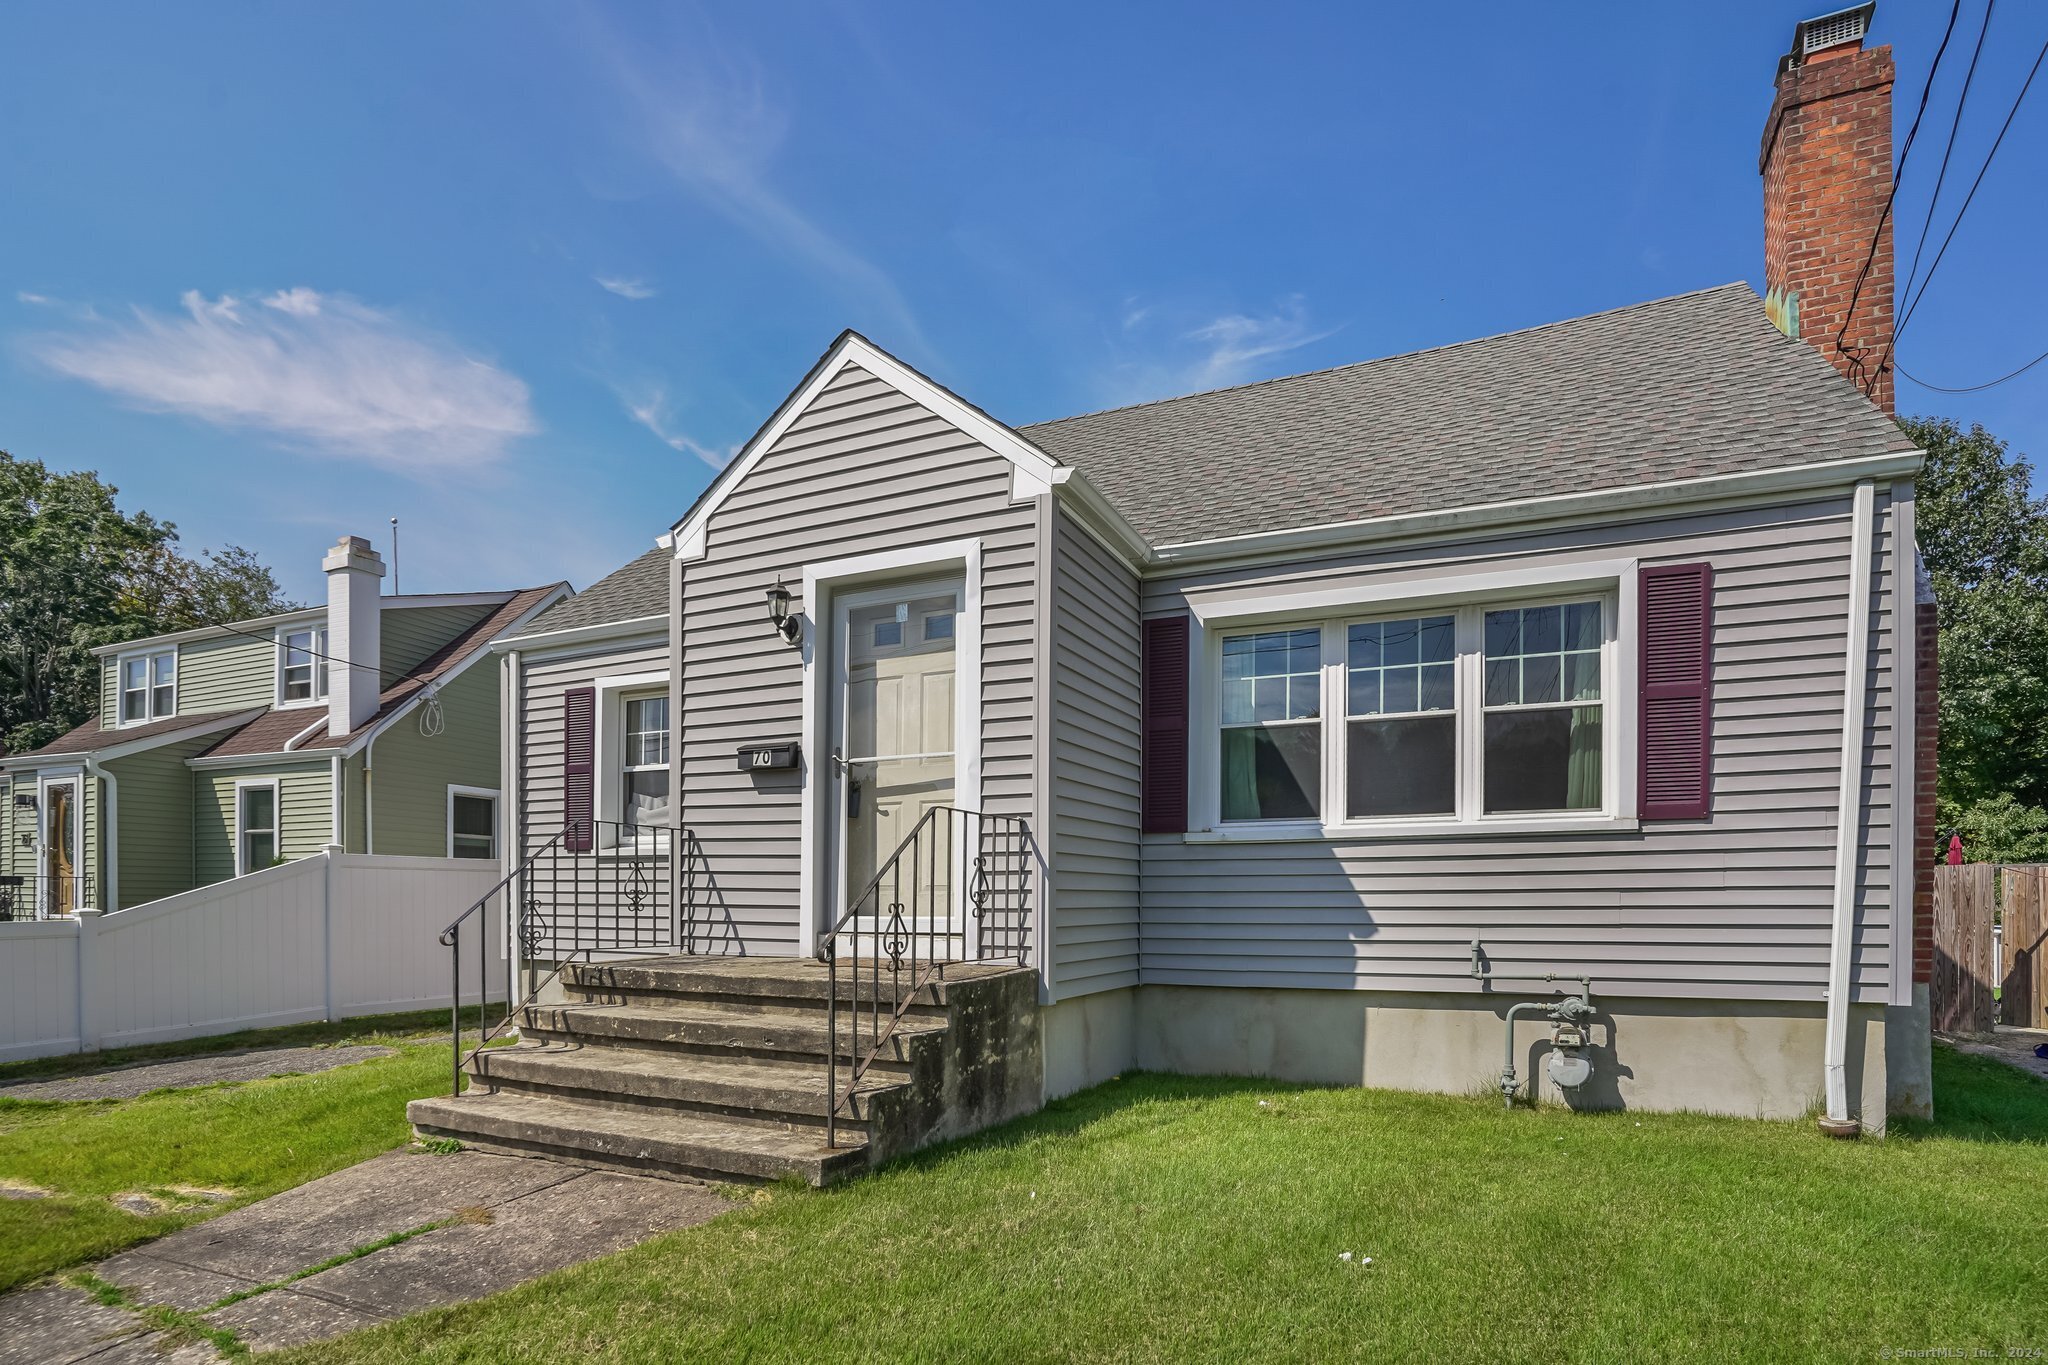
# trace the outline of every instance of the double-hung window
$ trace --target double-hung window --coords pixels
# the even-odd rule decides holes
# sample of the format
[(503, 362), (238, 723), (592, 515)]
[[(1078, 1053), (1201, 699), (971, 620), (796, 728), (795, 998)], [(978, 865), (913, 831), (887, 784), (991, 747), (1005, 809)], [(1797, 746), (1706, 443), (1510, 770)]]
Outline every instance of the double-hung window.
[(118, 662), (119, 724), (134, 724), (169, 718), (176, 714), (177, 651), (173, 649), (147, 654), (122, 657)]
[(1614, 726), (1607, 712), (1615, 684), (1616, 594), (1584, 591), (1559, 598), (1493, 602), (1220, 630), (1214, 816), (1226, 826), (1281, 822), (1367, 830), (1377, 824), (1510, 822), (1535, 816), (1598, 816), (1611, 805)]
[(269, 781), (250, 781), (239, 784), (236, 791), (237, 841), (237, 875), (245, 875), (266, 869), (279, 861), (279, 834), (278, 785)]
[(288, 705), (313, 702), (328, 697), (328, 631), (311, 626), (282, 632), (279, 637), (279, 699), (281, 704)]
[(630, 826), (664, 826), (668, 821), (670, 794), (668, 699), (666, 694), (625, 698), (623, 706), (621, 812), (621, 823)]

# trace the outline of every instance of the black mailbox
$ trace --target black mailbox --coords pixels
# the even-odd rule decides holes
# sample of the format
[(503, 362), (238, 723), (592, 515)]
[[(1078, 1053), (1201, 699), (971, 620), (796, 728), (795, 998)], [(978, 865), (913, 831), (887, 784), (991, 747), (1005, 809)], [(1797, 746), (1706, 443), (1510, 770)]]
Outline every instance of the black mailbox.
[(800, 745), (797, 740), (745, 745), (737, 751), (737, 768), (741, 771), (769, 771), (792, 770), (800, 767)]

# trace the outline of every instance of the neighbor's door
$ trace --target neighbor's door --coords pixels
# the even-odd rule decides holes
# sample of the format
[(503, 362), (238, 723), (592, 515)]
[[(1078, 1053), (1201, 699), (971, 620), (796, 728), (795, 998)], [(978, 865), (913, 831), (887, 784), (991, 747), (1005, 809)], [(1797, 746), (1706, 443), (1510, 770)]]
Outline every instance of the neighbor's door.
[(82, 903), (78, 881), (79, 849), (78, 783), (76, 778), (50, 781), (44, 784), (42, 797), (41, 868), (42, 883), (38, 897), (39, 914), (43, 917), (72, 914)]
[[(962, 584), (953, 580), (843, 596), (835, 610), (833, 649), (837, 690), (832, 751), (838, 872), (829, 921), (835, 924), (930, 809), (954, 804), (956, 773), (955, 733), (956, 625), (963, 595)], [(860, 906), (859, 925), (871, 933), (886, 922), (895, 903), (913, 927), (951, 927), (955, 853), (948, 840), (948, 822), (939, 818), (914, 864), (902, 864), (875, 896)]]

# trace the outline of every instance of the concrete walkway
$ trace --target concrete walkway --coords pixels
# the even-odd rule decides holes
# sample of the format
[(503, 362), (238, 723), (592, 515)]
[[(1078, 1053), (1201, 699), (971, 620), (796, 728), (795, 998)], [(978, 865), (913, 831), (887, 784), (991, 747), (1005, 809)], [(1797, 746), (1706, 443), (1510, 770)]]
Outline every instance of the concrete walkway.
[(2048, 1058), (2036, 1057), (2035, 1048), (2048, 1044), (2048, 1029), (2032, 1029), (2009, 1026), (2000, 1024), (1991, 1035), (1942, 1036), (1961, 1052), (1993, 1058), (2048, 1080)]
[[(476, 1299), (541, 1274), (624, 1248), (661, 1232), (703, 1223), (731, 1205), (711, 1188), (466, 1151), (452, 1154), (393, 1152), (118, 1255), (92, 1269), (138, 1304), (165, 1304), (232, 1333), (253, 1350), (274, 1349), (325, 1338), (431, 1307)], [(0, 1298), (0, 1365), (120, 1365), (131, 1360), (190, 1364), (218, 1358), (210, 1344), (191, 1344), (165, 1355), (166, 1341), (130, 1309), (104, 1306), (83, 1289), (44, 1285)], [(308, 1270), (386, 1240), (391, 1243), (310, 1274)]]
[(314, 1073), (378, 1057), (395, 1055), (394, 1048), (372, 1045), (251, 1049), (179, 1057), (157, 1062), (138, 1063), (45, 1080), (28, 1080), (0, 1085), (0, 1098), (43, 1101), (80, 1101), (133, 1098), (155, 1090), (247, 1081), (282, 1075)]

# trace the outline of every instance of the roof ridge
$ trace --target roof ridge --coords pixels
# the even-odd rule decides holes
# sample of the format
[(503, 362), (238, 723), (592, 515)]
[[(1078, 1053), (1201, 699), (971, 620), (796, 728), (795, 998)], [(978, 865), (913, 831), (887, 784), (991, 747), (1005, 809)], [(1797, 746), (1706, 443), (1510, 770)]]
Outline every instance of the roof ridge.
[(1536, 333), (1621, 313), (1738, 288), (1754, 292), (1746, 281), (1738, 280), (1599, 310), (1567, 318), (1344, 364), (1128, 404), (1024, 424), (1012, 429), (1022, 432), (1073, 421), (1160, 406), (1192, 399), (1241, 391), (1380, 365), (1392, 362)]

